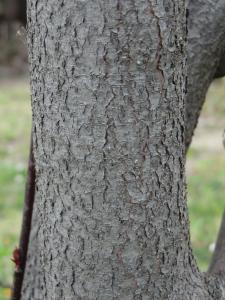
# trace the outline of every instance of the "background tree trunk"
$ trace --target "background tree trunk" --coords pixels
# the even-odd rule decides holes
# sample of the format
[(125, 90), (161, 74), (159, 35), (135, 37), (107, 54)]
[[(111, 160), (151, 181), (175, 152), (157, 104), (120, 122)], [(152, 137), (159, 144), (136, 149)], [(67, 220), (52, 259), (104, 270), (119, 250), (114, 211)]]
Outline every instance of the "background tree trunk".
[(184, 93), (186, 77), (185, 58), (185, 41), (186, 35), (185, 4), (183, 0), (163, 1), (99, 1), (58, 1), (30, 0), (28, 9), (33, 118), (34, 124), (34, 150), (37, 178), (37, 186), (32, 229), (22, 299), (123, 299), (224, 299), (222, 285), (218, 278), (205, 278), (197, 269), (189, 244), (189, 231), (184, 179)]
[(1, 22), (5, 20), (6, 21), (14, 21), (16, 20), (22, 23), (22, 24), (26, 24), (26, 0), (1, 0), (0, 7), (0, 20)]

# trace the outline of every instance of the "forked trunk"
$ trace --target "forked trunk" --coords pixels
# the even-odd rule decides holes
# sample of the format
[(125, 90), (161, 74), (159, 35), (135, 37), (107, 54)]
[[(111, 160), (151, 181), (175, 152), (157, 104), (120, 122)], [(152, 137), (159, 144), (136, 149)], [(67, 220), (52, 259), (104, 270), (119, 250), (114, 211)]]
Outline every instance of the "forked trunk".
[(186, 52), (185, 47), (186, 33), (185, 0), (156, 1), (142, 0), (128, 0), (124, 1), (104, 0), (57, 1), (30, 0), (28, 4), (29, 44), (32, 92), (34, 151), (37, 179), (37, 187), (28, 257), (22, 295), (22, 300), (59, 300), (63, 299), (134, 300), (224, 299), (219, 280), (207, 279), (199, 272), (190, 249), (188, 216), (185, 193), (184, 170), (184, 105), (186, 74)]

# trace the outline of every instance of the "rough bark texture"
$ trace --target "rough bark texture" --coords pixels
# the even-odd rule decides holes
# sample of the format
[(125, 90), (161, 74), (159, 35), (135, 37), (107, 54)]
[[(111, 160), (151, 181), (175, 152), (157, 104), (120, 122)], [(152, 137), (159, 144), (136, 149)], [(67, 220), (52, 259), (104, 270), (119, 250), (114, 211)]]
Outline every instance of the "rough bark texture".
[(136, 0), (118, 1), (108, 0), (58, 1), (30, 0), (28, 14), (34, 132), (34, 147), (37, 175), (37, 189), (29, 251), (22, 296), (22, 300), (95, 299), (101, 300), (196, 299), (225, 299), (219, 278), (205, 278), (197, 269), (189, 244), (188, 219), (185, 195), (184, 172), (184, 86), (186, 76), (185, 65), (185, 4), (183, 0), (164, 1)]

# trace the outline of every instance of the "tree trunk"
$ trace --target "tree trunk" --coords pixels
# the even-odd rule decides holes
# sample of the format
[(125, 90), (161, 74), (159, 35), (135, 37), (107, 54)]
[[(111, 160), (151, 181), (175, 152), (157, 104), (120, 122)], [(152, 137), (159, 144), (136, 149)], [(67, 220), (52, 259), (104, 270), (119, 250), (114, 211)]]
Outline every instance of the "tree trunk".
[(26, 0), (1, 0), (0, 5), (0, 22), (5, 21), (9, 22), (10, 21), (16, 21), (14, 20), (21, 22), (24, 26), (26, 23)]
[(186, 33), (185, 4), (183, 0), (157, 1), (144, 0), (138, 1), (133, 0), (121, 1), (106, 0), (58, 1), (30, 0), (28, 7), (28, 32), (32, 93), (34, 151), (37, 179), (37, 184), (29, 249), (22, 294), (22, 300), (96, 299), (101, 300), (160, 299), (224, 299), (222, 279), (214, 277), (209, 278), (200, 273), (193, 258), (190, 246), (188, 217), (185, 193), (184, 170), (185, 137), (184, 132), (186, 66), (185, 62), (186, 56), (185, 45)]

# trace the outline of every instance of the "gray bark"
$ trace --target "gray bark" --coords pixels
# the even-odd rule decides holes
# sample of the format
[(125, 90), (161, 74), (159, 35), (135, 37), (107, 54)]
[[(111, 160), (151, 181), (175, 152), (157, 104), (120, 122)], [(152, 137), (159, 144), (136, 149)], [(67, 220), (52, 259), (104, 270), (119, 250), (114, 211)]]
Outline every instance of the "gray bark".
[(160, 299), (225, 299), (221, 278), (207, 277), (200, 273), (193, 258), (189, 240), (189, 230), (184, 178), (184, 117), (185, 113), (184, 94), (186, 76), (185, 57), (185, 40), (186, 36), (185, 17), (185, 4), (183, 0), (157, 1), (143, 0), (139, 1), (87, 0), (80, 1), (30, 0), (28, 4), (29, 42), (34, 130), (34, 151), (37, 176), (37, 186), (32, 228), (22, 296), (22, 300), (95, 299), (101, 300)]

